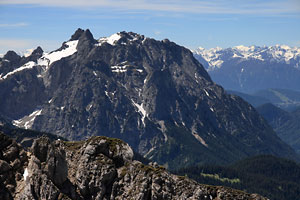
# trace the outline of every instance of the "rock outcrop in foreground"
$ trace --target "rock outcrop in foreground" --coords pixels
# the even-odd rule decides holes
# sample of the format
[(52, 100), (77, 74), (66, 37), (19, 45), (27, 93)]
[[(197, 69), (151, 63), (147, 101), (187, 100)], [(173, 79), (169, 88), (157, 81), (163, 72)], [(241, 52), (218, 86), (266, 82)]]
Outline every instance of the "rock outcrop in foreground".
[(210, 199), (218, 200), (223, 199), (255, 199), (260, 200), (267, 199), (255, 194), (249, 194), (228, 188), (203, 185), (197, 183), (185, 177), (176, 176), (171, 174), (161, 167), (156, 164), (145, 165), (138, 161), (133, 159), (134, 154), (129, 145), (120, 140), (106, 137), (92, 137), (86, 141), (74, 142), (69, 142), (58, 140), (51, 142), (49, 138), (43, 137), (35, 140), (30, 150), (26, 153), (16, 142), (0, 132), (1, 143), (0, 148), (0, 199), (72, 199)]

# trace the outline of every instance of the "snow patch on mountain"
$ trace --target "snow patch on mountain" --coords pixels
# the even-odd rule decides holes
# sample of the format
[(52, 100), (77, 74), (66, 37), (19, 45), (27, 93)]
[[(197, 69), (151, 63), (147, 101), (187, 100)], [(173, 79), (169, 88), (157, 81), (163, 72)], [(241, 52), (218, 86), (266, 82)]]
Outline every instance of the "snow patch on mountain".
[(120, 38), (121, 40), (121, 36), (120, 33), (116, 33), (108, 37), (104, 37), (99, 39), (98, 41), (99, 43), (95, 45), (100, 46), (104, 43), (105, 43), (105, 42), (110, 44), (111, 45), (115, 45), (115, 42), (119, 40)]
[(108, 37), (103, 37), (99, 39), (97, 44), (94, 45), (98, 46), (102, 46), (102, 44), (107, 43), (114, 46), (121, 38), (122, 40), (121, 45), (126, 45), (135, 41), (141, 41), (143, 43), (147, 38), (142, 35), (136, 34), (137, 33), (127, 32), (118, 32), (120, 33), (116, 33)]
[(133, 105), (137, 108), (139, 113), (142, 115), (142, 119), (141, 119), (144, 126), (145, 126), (145, 121), (144, 123), (145, 117), (147, 117), (147, 113), (145, 109), (143, 107), (143, 102), (142, 104), (138, 104), (136, 103), (132, 100)]
[(16, 120), (14, 120), (12, 121), (13, 125), (14, 125), (21, 128), (30, 129), (32, 126), (34, 122), (34, 121), (38, 115), (41, 115), (42, 111), (42, 109), (38, 110), (38, 109), (36, 110), (30, 114), (26, 116), (23, 117), (23, 118)]
[(28, 168), (27, 167), (24, 171), (23, 176), (24, 180), (27, 181), (27, 178), (29, 174), (28, 172)]
[[(0, 80), (3, 80), (16, 73), (27, 69), (30, 69), (36, 66), (42, 66), (43, 70), (43, 71), (47, 71), (52, 63), (62, 59), (62, 58), (70, 56), (77, 52), (77, 48), (78, 40), (74, 40), (65, 43), (66, 46), (67, 47), (59, 51), (54, 51), (49, 53), (45, 53), (42, 57), (37, 60), (37, 62), (30, 61), (18, 68), (13, 70), (14, 71), (9, 72), (5, 75), (3, 77), (2, 73), (0, 76)], [(42, 77), (42, 75), (38, 73), (38, 77)]]
[(115, 65), (117, 66), (111, 66), (112, 72), (121, 73), (125, 72), (127, 71), (126, 67), (127, 69), (128, 65), (122, 65), (124, 66), (120, 65), (122, 66)]
[(16, 69), (11, 72), (7, 73), (6, 75), (2, 77), (2, 75), (0, 75), (0, 80), (3, 80), (12, 75), (16, 73), (24, 70), (33, 68), (35, 66), (35, 62), (31, 61), (27, 63), (20, 67)]
[(202, 137), (200, 137), (197, 133), (193, 132), (192, 133), (195, 138), (196, 139), (203, 145), (206, 147), (208, 147), (207, 143), (206, 143)]
[(128, 69), (137, 71), (141, 73), (144, 71), (141, 69), (137, 69), (137, 67), (130, 64), (128, 63), (130, 62), (125, 61), (121, 63), (116, 65), (111, 66), (112, 73), (113, 72), (118, 73), (122, 73), (127, 72)]
[(48, 53), (43, 56), (38, 60), (38, 64), (45, 65), (45, 61), (46, 61), (48, 66), (49, 66), (53, 63), (57, 61), (62, 59), (62, 58), (70, 56), (77, 52), (77, 49), (76, 49), (78, 42), (78, 40), (74, 40), (72, 41), (66, 42), (66, 44), (64, 44), (68, 47), (60, 51), (56, 51), (49, 53)]

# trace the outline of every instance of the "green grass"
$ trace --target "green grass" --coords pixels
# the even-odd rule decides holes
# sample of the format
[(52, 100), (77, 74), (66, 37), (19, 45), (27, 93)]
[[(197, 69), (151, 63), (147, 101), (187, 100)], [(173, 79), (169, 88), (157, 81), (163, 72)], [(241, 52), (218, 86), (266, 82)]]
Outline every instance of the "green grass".
[(228, 182), (232, 184), (235, 183), (239, 183), (241, 182), (240, 179), (236, 178), (233, 179), (220, 177), (219, 174), (211, 174), (201, 173), (201, 176), (210, 178), (221, 181), (222, 182)]
[(86, 141), (64, 141), (64, 143), (67, 149), (72, 151), (76, 151), (80, 149), (84, 143)]

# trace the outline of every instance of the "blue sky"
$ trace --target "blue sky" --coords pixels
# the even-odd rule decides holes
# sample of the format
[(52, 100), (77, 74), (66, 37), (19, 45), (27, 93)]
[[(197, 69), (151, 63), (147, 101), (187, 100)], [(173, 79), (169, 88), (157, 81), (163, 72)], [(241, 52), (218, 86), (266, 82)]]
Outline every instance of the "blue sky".
[(154, 0), (62, 0), (0, 0), (0, 55), (11, 49), (20, 52), (39, 46), (48, 51), (59, 48), (62, 42), (68, 40), (77, 28), (90, 29), (96, 39), (105, 36), (125, 30), (139, 33), (159, 40), (167, 38), (181, 45), (194, 49), (200, 46), (210, 48), (218, 46), (223, 48), (241, 45), (256, 45), (260, 46), (265, 45), (285, 44), (291, 46), (300, 46), (300, 0), (166, 0), (160, 1)]

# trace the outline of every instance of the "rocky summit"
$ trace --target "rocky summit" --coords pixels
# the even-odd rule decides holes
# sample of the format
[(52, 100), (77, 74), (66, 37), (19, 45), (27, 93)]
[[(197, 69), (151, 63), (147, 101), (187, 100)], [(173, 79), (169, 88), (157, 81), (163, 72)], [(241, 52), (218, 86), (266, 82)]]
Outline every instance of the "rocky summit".
[(148, 158), (170, 169), (194, 164), (209, 163), (227, 164), (251, 155), (268, 154), (295, 159), (296, 155), (292, 149), (278, 138), (272, 129), (253, 107), (237, 96), (229, 95), (219, 86), (214, 83), (204, 68), (194, 57), (191, 51), (166, 39), (159, 41), (131, 32), (122, 32), (96, 40), (89, 30), (78, 29), (60, 48), (49, 53), (44, 53), (41, 48), (37, 48), (29, 57), (21, 57), (13, 52), (9, 52), (0, 59), (0, 115), (12, 121), (15, 126), (52, 133), (73, 140), (80, 140), (95, 136), (106, 136), (123, 139), (136, 151)]
[(32, 146), (27, 152), (18, 144), (12, 139), (0, 132), (1, 143), (0, 150), (0, 199), (4, 200), (21, 199), (19, 200), (45, 199), (50, 200), (85, 199), (89, 200), (96, 199), (137, 199), (141, 200), (160, 199), (183, 199), (220, 200), (234, 199), (249, 200), (263, 200), (267, 199), (256, 194), (249, 194), (233, 189), (222, 187), (203, 185), (197, 183), (185, 177), (176, 176), (169, 173), (162, 167), (153, 162), (151, 165), (145, 165), (138, 161), (133, 159), (133, 152), (129, 145), (120, 140), (106, 137), (92, 137), (84, 141), (70, 142), (59, 140), (50, 141), (49, 137), (42, 137), (35, 140)]

